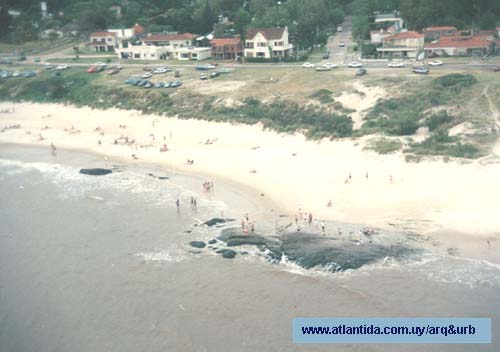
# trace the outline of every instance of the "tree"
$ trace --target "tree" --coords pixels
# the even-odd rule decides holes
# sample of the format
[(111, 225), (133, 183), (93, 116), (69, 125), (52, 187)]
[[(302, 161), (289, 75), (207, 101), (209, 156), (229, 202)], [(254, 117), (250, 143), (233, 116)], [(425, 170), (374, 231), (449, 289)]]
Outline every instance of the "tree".
[(214, 23), (217, 21), (217, 16), (212, 9), (208, 1), (206, 0), (195, 10), (195, 13), (193, 17), (193, 21), (195, 25), (195, 32), (202, 34), (210, 32), (213, 30)]
[(52, 31), (48, 34), (48, 38), (51, 44), (52, 44), (59, 38), (59, 34), (57, 32), (53, 31)]
[(252, 21), (252, 17), (249, 12), (247, 12), (244, 8), (240, 8), (236, 13), (234, 19), (234, 24), (236, 32), (239, 34), (243, 42), (245, 38), (246, 40), (246, 30), (248, 26), (251, 22)]

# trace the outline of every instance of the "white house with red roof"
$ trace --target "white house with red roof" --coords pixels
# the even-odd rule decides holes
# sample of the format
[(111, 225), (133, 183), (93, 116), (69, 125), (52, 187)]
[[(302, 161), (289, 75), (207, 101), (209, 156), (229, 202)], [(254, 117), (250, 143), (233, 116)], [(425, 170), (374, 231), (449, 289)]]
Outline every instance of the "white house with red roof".
[(90, 40), (89, 45), (92, 51), (99, 52), (114, 52), (117, 47), (119, 43), (117, 33), (115, 32), (111, 32), (105, 31), (107, 32), (95, 32), (90, 34)]
[(293, 52), (293, 45), (289, 43), (289, 38), (288, 27), (283, 28), (257, 28), (249, 30), (246, 35), (246, 39), (244, 49), (244, 56), (247, 57), (267, 58), (276, 57), (287, 57)]
[(441, 56), (447, 55), (452, 56), (484, 56), (489, 52), (491, 43), (495, 39), (486, 35), (475, 35), (473, 36), (467, 36), (463, 37), (459, 36), (453, 37), (443, 37), (438, 41), (426, 44), (424, 49), (427, 57), (436, 55)]
[(416, 58), (423, 51), (424, 47), (424, 35), (414, 31), (407, 31), (383, 38), (383, 46), (377, 49), (380, 55), (385, 58)]

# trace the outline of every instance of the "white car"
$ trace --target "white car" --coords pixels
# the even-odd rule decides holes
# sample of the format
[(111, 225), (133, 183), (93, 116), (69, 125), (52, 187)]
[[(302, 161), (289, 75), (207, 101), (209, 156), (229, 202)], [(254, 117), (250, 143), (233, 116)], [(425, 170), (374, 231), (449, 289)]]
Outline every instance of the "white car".
[(344, 42), (340, 42), (339, 45), (339, 47), (345, 47), (345, 43)]
[(361, 63), (354, 61), (347, 64), (347, 66), (351, 68), (361, 68), (363, 65)]
[(152, 77), (152, 73), (148, 72), (144, 73), (141, 77), (145, 79), (150, 78)]
[(19, 71), (15, 71), (14, 73), (13, 71), (12, 77), (17, 77), (21, 76), (21, 73)]
[(163, 74), (168, 72), (172, 70), (170, 70), (164, 67), (159, 67), (161, 68), (157, 68), (151, 72), (153, 72), (153, 74)]
[(304, 68), (314, 68), (315, 66), (315, 65), (309, 62), (304, 62), (302, 66)]
[(430, 62), (427, 64), (430, 66), (442, 66), (443, 64), (443, 62), (439, 60), (435, 60)]
[(102, 62), (97, 62), (92, 65), (94, 66), (107, 66), (107, 64)]
[(329, 62), (324, 64), (323, 63), (323, 67), (330, 68), (335, 68), (339, 67), (335, 64)]
[(206, 67), (208, 69), (215, 69), (216, 67), (215, 65), (209, 64), (205, 64), (204, 67)]
[(68, 69), (71, 67), (67, 64), (61, 64), (57, 66), (56, 69), (57, 70), (63, 70)]
[(342, 27), (340, 26), (337, 27), (337, 32), (342, 32)]
[(391, 68), (400, 68), (405, 67), (405, 64), (401, 62), (390, 62), (387, 66)]

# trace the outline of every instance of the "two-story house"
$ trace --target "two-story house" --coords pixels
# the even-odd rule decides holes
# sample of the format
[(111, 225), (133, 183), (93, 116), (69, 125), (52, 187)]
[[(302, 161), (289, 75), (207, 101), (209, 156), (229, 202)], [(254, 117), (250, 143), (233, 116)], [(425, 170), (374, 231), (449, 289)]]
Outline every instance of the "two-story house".
[(211, 47), (211, 51), (212, 49), (211, 55), (213, 59), (230, 60), (234, 60), (239, 57), (241, 57), (243, 53), (242, 44), (240, 38), (215, 38), (210, 41)]
[(387, 37), (383, 39), (383, 46), (377, 49), (380, 55), (385, 58), (416, 58), (423, 51), (424, 47), (424, 35), (414, 31), (406, 31)]
[(153, 45), (158, 46), (169, 46), (173, 48), (184, 47), (190, 47), (195, 46), (195, 41), (198, 35), (190, 33), (181, 33), (179, 34), (168, 34), (150, 35), (143, 38), (144, 43)]
[(99, 52), (105, 52), (109, 51), (113, 52), (117, 48), (119, 43), (117, 37), (117, 33), (113, 32), (95, 32), (90, 34), (90, 41), (89, 45), (92, 51)]
[(249, 58), (253, 57), (262, 58), (285, 57), (290, 56), (293, 50), (293, 45), (289, 43), (288, 27), (282, 28), (258, 28), (252, 29), (247, 32), (244, 50), (244, 56)]

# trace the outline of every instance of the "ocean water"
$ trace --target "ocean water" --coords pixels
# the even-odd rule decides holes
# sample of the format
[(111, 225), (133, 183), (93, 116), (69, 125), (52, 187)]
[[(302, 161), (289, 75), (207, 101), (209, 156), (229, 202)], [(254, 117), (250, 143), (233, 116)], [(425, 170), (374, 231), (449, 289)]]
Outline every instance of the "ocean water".
[[(227, 234), (238, 235), (240, 213), (220, 200), (219, 195), (238, 194), (229, 189), (217, 189), (212, 195), (201, 191), (202, 178), (191, 178), (150, 166), (137, 166), (108, 162), (114, 173), (99, 177), (78, 174), (80, 167), (104, 167), (102, 158), (71, 152), (60, 152), (54, 160), (46, 150), (22, 147), (0, 146), (0, 351), (389, 351), (500, 351), (500, 267), (493, 262), (434, 252), (423, 237), (381, 233), (371, 238), (359, 236), (356, 225), (327, 224), (336, 232), (325, 236), (313, 228), (300, 233), (284, 228), (288, 220), (276, 214), (269, 215), (266, 223), (258, 222), (256, 245), (230, 246), (238, 253), (235, 259), (225, 259), (215, 251), (226, 246)], [(293, 345), (291, 337), (294, 317), (492, 317), (492, 345)], [(210, 227), (201, 224), (214, 217), (233, 218), (237, 221)], [(207, 241), (220, 238), (211, 248), (196, 249), (188, 244), (194, 240)], [(190, 197), (196, 197), (198, 204), (194, 210), (189, 204)], [(247, 200), (232, 196), (232, 202), (243, 203)], [(343, 235), (336, 234), (337, 226), (342, 226)], [(178, 198), (182, 202), (179, 210), (174, 203)]]

